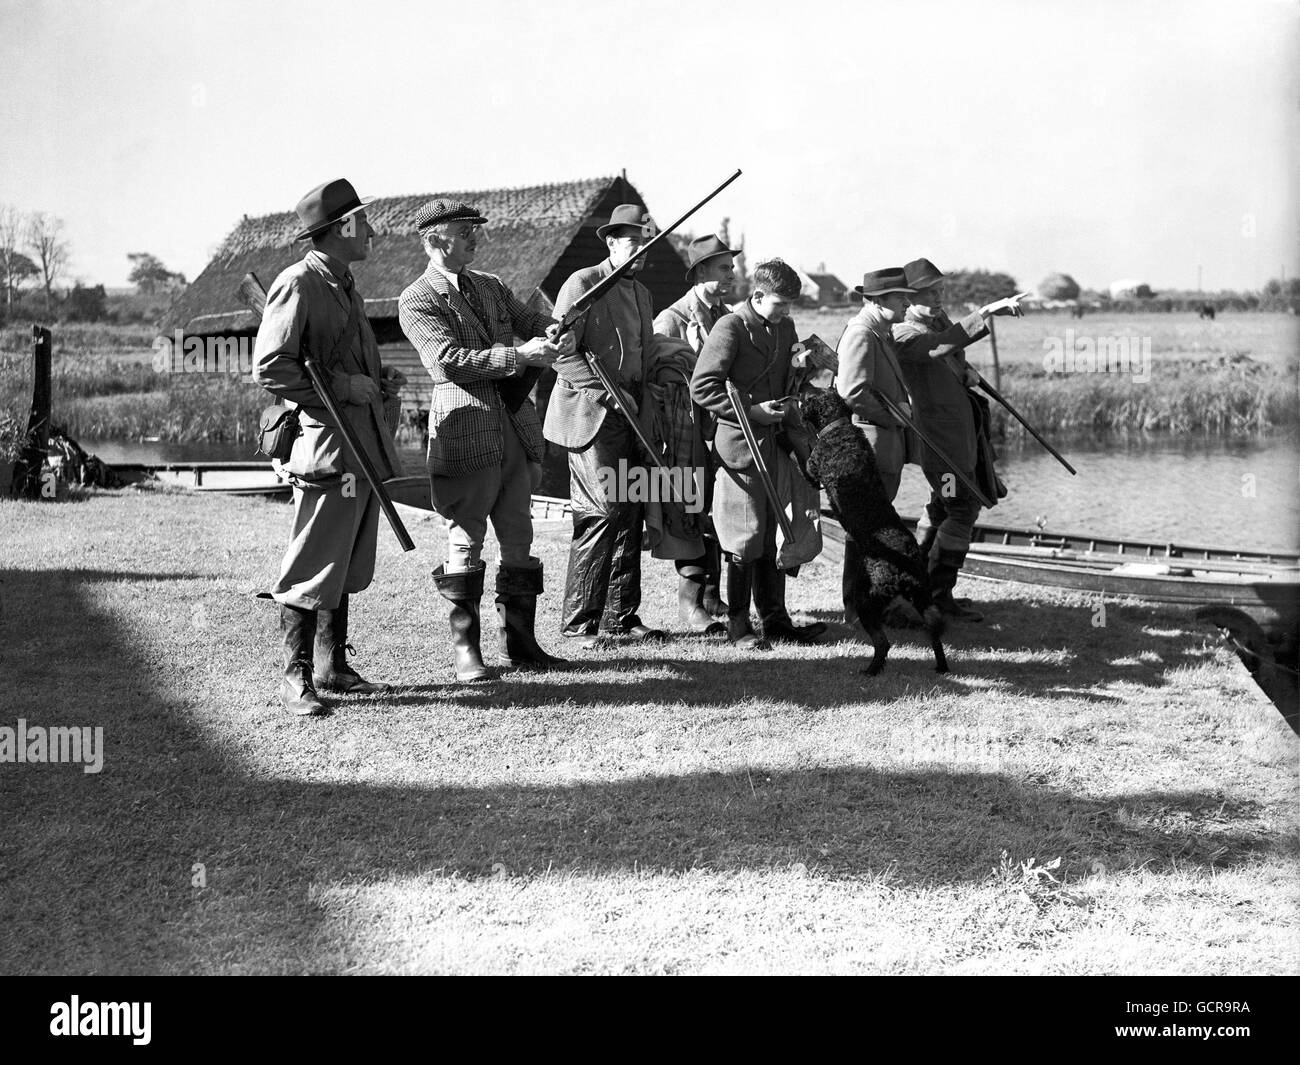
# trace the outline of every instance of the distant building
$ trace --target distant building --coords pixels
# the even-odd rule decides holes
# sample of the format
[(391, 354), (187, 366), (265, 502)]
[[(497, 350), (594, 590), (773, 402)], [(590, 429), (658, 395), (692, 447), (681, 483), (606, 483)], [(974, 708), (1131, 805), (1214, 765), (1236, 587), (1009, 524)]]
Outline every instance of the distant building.
[(800, 296), (801, 302), (816, 306), (836, 306), (848, 303), (849, 288), (836, 276), (825, 271), (825, 264), (821, 263), (816, 272), (808, 273), (797, 269), (802, 285)]
[[(396, 322), (399, 293), (425, 270), (428, 260), (412, 222), (419, 208), (439, 195), (475, 204), (488, 218), (487, 235), (471, 268), (497, 274), (524, 301), (550, 311), (561, 285), (574, 270), (601, 262), (608, 250), (594, 232), (620, 203), (646, 203), (626, 177), (604, 177), (558, 184), (509, 189), (443, 192), (375, 199), (366, 214), (376, 232), (370, 256), (352, 267), (386, 365), (397, 366), (410, 380), (403, 392), (405, 410), (428, 410), (433, 382)], [(241, 278), (253, 271), (267, 287), (284, 268), (301, 258), (310, 244), (292, 241), (301, 226), (294, 212), (242, 218), (204, 270), (175, 300), (168, 313), (167, 332), (179, 328), (192, 335), (249, 335), (257, 325), (236, 294)], [(656, 312), (686, 292), (685, 262), (667, 240), (652, 249), (638, 279), (650, 289)], [(548, 374), (541, 381), (547, 395), (554, 378)]]

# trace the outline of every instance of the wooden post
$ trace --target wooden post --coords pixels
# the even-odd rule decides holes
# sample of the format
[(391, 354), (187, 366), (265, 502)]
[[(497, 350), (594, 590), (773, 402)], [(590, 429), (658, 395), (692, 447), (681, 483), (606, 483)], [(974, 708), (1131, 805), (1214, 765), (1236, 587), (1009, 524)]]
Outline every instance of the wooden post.
[(33, 395), (23, 452), (15, 472), (14, 480), (15, 490), (30, 499), (41, 498), (41, 477), (48, 449), (51, 409), (52, 332), (42, 326), (33, 326), (33, 349), (34, 371)]

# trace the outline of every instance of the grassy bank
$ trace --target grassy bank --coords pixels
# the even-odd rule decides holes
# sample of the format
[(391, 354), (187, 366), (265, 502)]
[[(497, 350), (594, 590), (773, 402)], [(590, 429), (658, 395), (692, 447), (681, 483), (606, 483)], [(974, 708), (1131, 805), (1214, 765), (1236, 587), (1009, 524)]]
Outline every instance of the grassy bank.
[[(1123, 318), (1073, 320), (1052, 314), (999, 320), (998, 331), (1003, 393), (1043, 432), (1153, 431), (1175, 433), (1252, 433), (1300, 425), (1300, 403), (1297, 399), (1297, 320), (1287, 315), (1239, 314), (1204, 323), (1189, 315), (1134, 315)], [(248, 440), (267, 397), (260, 389), (226, 375), (159, 374), (152, 367), (151, 333), (142, 327), (64, 326), (56, 336), (53, 391), (55, 423), (66, 425), (72, 436), (124, 439), (152, 437), (179, 442)], [(1053, 345), (1116, 337), (1146, 342), (1151, 357), (1145, 373), (1046, 373), (1043, 359)], [(0, 411), (25, 416), (31, 393), (29, 342), (19, 330), (4, 333), (5, 353), (0, 353)], [(836, 344), (852, 311), (798, 314), (799, 335), (815, 333)], [(969, 349), (969, 360), (992, 379), (993, 373), (986, 340)], [(1022, 430), (1009, 419), (1006, 430), (1014, 436)]]
[[(294, 721), (273, 703), (278, 638), (274, 613), (251, 596), (273, 577), (291, 516), (283, 505), (131, 491), (61, 505), (1, 502), (4, 723), (103, 725), (106, 751), (102, 774), (56, 765), (0, 765), (6, 918), (0, 925), (0, 956), (12, 972), (751, 972), (1294, 973), (1298, 916), (1295, 739), (1232, 655), (1182, 614), (1111, 603), (1097, 628), (1094, 603), (963, 580), (991, 620), (951, 633), (952, 676), (935, 676), (925, 647), (903, 632), (883, 677), (861, 676), (866, 647), (840, 626), (832, 644), (750, 658), (701, 640), (583, 654), (573, 668), (465, 690), (451, 684), (446, 616), (426, 576), (446, 547), (438, 522), (412, 521), (418, 551), (405, 556), (382, 530), (378, 580), (353, 603), (358, 668), (401, 684), (390, 696), (345, 699), (329, 719)], [(549, 525), (535, 544), (548, 569), (538, 629), (554, 648), (568, 530)], [(833, 621), (838, 574), (815, 561), (789, 587), (795, 613)], [(671, 564), (646, 560), (645, 619), (673, 624)]]

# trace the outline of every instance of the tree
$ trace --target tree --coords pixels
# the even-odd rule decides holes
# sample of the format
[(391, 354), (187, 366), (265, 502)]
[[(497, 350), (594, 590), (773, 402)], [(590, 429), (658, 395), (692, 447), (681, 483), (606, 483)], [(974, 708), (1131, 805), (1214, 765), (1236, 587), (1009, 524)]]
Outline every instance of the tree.
[(1053, 273), (1043, 280), (1038, 286), (1038, 295), (1045, 299), (1052, 300), (1073, 300), (1078, 298), (1080, 294), (1080, 287), (1070, 275), (1061, 273)]
[(52, 315), (54, 302), (53, 288), (63, 276), (67, 268), (70, 256), (70, 246), (63, 232), (63, 221), (44, 212), (34, 212), (27, 220), (27, 248), (31, 253), (37, 266), (46, 298), (46, 313)]
[(1014, 295), (1020, 291), (1014, 278), (1006, 274), (977, 269), (960, 269), (948, 273), (944, 283), (944, 297), (946, 302), (958, 305), (969, 303), (981, 305)]
[(30, 258), (20, 250), (25, 240), (27, 221), (23, 213), (9, 205), (0, 205), (0, 284), (4, 291), (6, 319), (12, 315), (14, 298), (22, 283), (37, 273), (37, 268)]
[(130, 283), (135, 285), (142, 294), (152, 294), (160, 289), (166, 290), (185, 285), (186, 280), (183, 274), (169, 271), (157, 257), (149, 253), (128, 253), (128, 258), (133, 265), (127, 279)]

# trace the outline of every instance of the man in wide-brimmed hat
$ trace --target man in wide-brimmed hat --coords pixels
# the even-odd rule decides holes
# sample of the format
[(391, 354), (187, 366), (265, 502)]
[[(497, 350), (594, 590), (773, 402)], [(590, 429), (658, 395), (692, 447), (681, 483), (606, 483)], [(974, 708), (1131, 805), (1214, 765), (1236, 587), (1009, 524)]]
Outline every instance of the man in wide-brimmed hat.
[(301, 432), (283, 469), (293, 486), (295, 507), (292, 538), (271, 595), (280, 605), (285, 661), (280, 697), (287, 710), (303, 716), (325, 711), (317, 692), (374, 693), (387, 687), (365, 681), (349, 664), (349, 596), (368, 587), (374, 574), (379, 506), (371, 488), (303, 368), (303, 356), (310, 354), (320, 363), (326, 379), (360, 446), (383, 479), (401, 474), (392, 429), (404, 377), (393, 368), (386, 371), (348, 264), (366, 259), (374, 232), (352, 184), (342, 179), (325, 183), (305, 195), (295, 208), (302, 228), (295, 238), (313, 243), (303, 259), (281, 272), (270, 288), (255, 345), (253, 380), (282, 400), (298, 407)]
[[(547, 336), (557, 327), (550, 315), (530, 309), (495, 275), (470, 270), (487, 218), (469, 204), (440, 197), (421, 208), (414, 221), (429, 259), (427, 269), (398, 298), (399, 323), (435, 382), (428, 422), (428, 463), (434, 507), (447, 523), (448, 559), (432, 574), (439, 593), (449, 601), (457, 680), (464, 682), (482, 681), (491, 675), (482, 659), (480, 609), (486, 567), (480, 556), (490, 518), (501, 551), (497, 583), (497, 664), (545, 668), (564, 661), (543, 651), (534, 636), (536, 601), (543, 584), (542, 562), (532, 555), (531, 494), (540, 477), (543, 444), (539, 420), (529, 392), (541, 371), (553, 364), (557, 355), (573, 351), (571, 336), (554, 343)], [(515, 336), (531, 338), (517, 345)]]
[[(892, 331), (903, 376), (915, 405), (914, 412), (919, 425), (945, 453), (993, 502), (1006, 493), (993, 468), (994, 453), (989, 438), (989, 413), (986, 400), (971, 391), (979, 376), (965, 363), (964, 348), (989, 334), (988, 319), (996, 315), (1018, 315), (1020, 311), (1016, 298), (997, 300), (954, 322), (945, 313), (942, 305), (945, 275), (930, 261), (921, 257), (904, 266), (905, 283), (913, 290), (904, 319), (893, 324)], [(950, 618), (979, 622), (982, 616), (952, 594), (982, 504), (929, 448), (918, 442), (920, 464), (933, 492), (918, 525), (918, 536), (927, 555), (935, 604)]]
[[(610, 478), (610, 471), (628, 471), (626, 481), (645, 480), (645, 459), (631, 429), (588, 364), (583, 351), (598, 359), (621, 394), (620, 398), (629, 410), (639, 412), (645, 359), (653, 340), (653, 315), (650, 291), (630, 275), (640, 271), (644, 258), (607, 293), (589, 307), (573, 329), (578, 350), (555, 360), (556, 383), (548, 402), (544, 428), (545, 437), (568, 450), (574, 527), (568, 566), (561, 632), (591, 648), (605, 635), (657, 640), (665, 634), (644, 624), (639, 615), (644, 502), (618, 490), (624, 478)], [(567, 279), (556, 298), (555, 314), (562, 317), (582, 295), (626, 262), (653, 236), (653, 220), (642, 205), (627, 204), (616, 207), (609, 221), (596, 230), (608, 248), (608, 257), (598, 265), (578, 270)]]
[[(729, 312), (725, 300), (733, 294), (735, 277), (734, 258), (740, 250), (730, 248), (715, 234), (692, 239), (687, 250), (688, 264), (685, 280), (693, 286), (679, 299), (659, 313), (654, 322), (655, 333), (686, 341), (698, 356), (707, 337), (719, 319)], [(679, 618), (690, 630), (699, 633), (711, 631), (718, 623), (713, 619), (726, 616), (727, 606), (720, 594), (721, 564), (716, 534), (706, 516), (710, 513), (712, 477), (705, 471), (701, 531), (703, 550), (698, 557), (677, 560)], [(712, 437), (712, 417), (688, 401), (681, 407), (691, 412), (697, 452), (707, 456), (707, 438)], [(689, 393), (689, 374), (685, 385)]]

